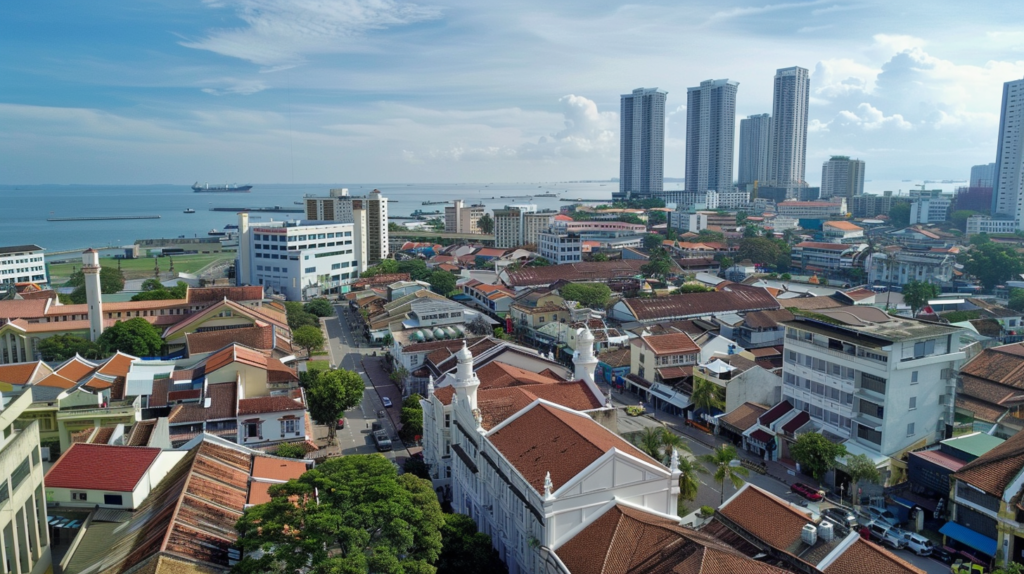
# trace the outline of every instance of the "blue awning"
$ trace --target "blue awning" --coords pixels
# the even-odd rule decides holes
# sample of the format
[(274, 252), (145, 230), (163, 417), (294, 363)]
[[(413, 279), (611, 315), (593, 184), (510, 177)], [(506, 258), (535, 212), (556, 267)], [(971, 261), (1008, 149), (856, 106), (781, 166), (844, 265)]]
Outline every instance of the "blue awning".
[(995, 556), (997, 548), (997, 540), (982, 535), (968, 528), (953, 522), (948, 522), (938, 531), (942, 534), (964, 544), (989, 556)]

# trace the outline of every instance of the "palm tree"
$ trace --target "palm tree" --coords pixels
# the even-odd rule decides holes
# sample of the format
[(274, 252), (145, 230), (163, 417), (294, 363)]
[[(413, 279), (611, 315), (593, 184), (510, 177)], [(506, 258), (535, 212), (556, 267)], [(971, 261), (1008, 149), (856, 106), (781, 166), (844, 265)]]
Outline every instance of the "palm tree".
[(694, 501), (698, 492), (700, 483), (697, 473), (707, 474), (707, 470), (693, 459), (689, 457), (679, 457), (678, 469), (681, 473), (679, 479), (679, 496), (677, 504), (677, 513), (680, 517), (686, 514), (684, 501)]
[(648, 427), (644, 429), (636, 440), (635, 445), (643, 452), (652, 458), (659, 461), (663, 464), (669, 464), (673, 450), (680, 450), (688, 452), (692, 452), (688, 444), (678, 435), (672, 432), (667, 427)]
[(715, 410), (722, 411), (725, 405), (723, 400), (724, 388), (705, 378), (695, 376), (693, 380), (693, 391), (691, 394), (691, 403), (695, 406), (695, 410), (703, 410), (710, 414)]
[(671, 459), (673, 450), (681, 450), (687, 452), (692, 453), (691, 449), (681, 436), (671, 431), (665, 427), (661, 427), (661, 445), (664, 449), (663, 461), (668, 461)]
[(734, 488), (739, 489), (744, 483), (743, 477), (748, 476), (749, 472), (745, 467), (732, 465), (736, 460), (737, 452), (734, 446), (728, 445), (721, 445), (711, 454), (703, 455), (699, 457), (701, 461), (715, 466), (714, 480), (720, 482), (722, 486), (721, 491), (721, 502), (724, 503), (724, 484), (727, 479), (733, 484)]

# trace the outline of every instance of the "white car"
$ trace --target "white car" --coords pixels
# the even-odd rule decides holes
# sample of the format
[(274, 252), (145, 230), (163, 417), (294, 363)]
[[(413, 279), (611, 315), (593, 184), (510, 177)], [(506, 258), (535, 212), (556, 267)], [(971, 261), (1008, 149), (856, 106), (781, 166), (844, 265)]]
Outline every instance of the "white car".
[(906, 548), (920, 556), (927, 556), (931, 555), (935, 544), (930, 540), (918, 534), (912, 532), (902, 531), (902, 537), (906, 544)]
[(908, 544), (901, 536), (897, 534), (898, 529), (893, 528), (884, 522), (876, 521), (868, 524), (867, 528), (870, 534), (871, 538), (881, 543), (887, 544), (895, 549), (905, 548)]
[(382, 397), (382, 401), (383, 405), (387, 408), (389, 408), (393, 406), (392, 401), (387, 397)]

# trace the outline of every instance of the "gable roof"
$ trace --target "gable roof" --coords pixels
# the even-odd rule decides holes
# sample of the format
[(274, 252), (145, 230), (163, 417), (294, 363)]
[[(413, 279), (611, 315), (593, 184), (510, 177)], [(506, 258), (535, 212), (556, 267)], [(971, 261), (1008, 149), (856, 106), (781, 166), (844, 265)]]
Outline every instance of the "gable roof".
[(179, 404), (173, 408), (168, 416), (168, 423), (173, 424), (180, 424), (232, 418), (236, 418), (237, 398), (237, 388), (235, 382), (226, 382), (208, 385), (206, 398), (210, 398), (210, 408), (205, 408), (203, 402)]
[(36, 376), (53, 372), (51, 368), (41, 361), (19, 363), (0, 365), (0, 382), (16, 385), (25, 385), (31, 383)]
[(1001, 444), (974, 460), (963, 466), (954, 476), (957, 480), (961, 480), (997, 497), (1002, 497), (1006, 488), (1024, 468), (1024, 433), (1017, 433)]
[(672, 354), (695, 353), (700, 351), (700, 347), (685, 333), (665, 333), (667, 334), (645, 336), (640, 338), (639, 341), (646, 345), (656, 354)]
[(136, 486), (161, 452), (160, 448), (118, 446), (77, 443), (71, 446), (57, 461), (45, 475), (44, 480), (47, 488), (62, 488), (86, 490), (102, 490), (116, 492), (132, 492)]
[(543, 401), (538, 401), (496, 430), (491, 431), (487, 436), (491, 443), (517, 470), (538, 493), (543, 493), (546, 474), (550, 472), (554, 492), (570, 481), (588, 466), (613, 448), (654, 466), (662, 466), (648, 456), (586, 415), (568, 411)]
[(738, 429), (745, 431), (758, 422), (758, 418), (762, 416), (768, 409), (761, 405), (750, 402), (745, 402), (720, 418), (721, 422), (728, 424)]
[(239, 399), (237, 412), (238, 416), (246, 415), (274, 413), (301, 410), (305, 410), (305, 406), (301, 402), (286, 396), (267, 396), (263, 397)]
[(905, 561), (879, 546), (862, 538), (858, 538), (822, 571), (826, 574), (862, 574), (866, 573), (879, 574), (925, 574), (924, 570), (920, 569)]
[(221, 301), (225, 299), (232, 301), (259, 301), (264, 299), (264, 290), (262, 286), (258, 285), (254, 286), (220, 286), (193, 288), (189, 288), (187, 292), (187, 299), (189, 303), (206, 303), (214, 301)]
[(536, 267), (529, 267), (507, 273), (506, 283), (511, 286), (522, 287), (529, 286), (548, 285), (559, 280), (572, 281), (598, 281), (605, 282), (611, 280), (632, 277), (641, 274), (640, 269), (646, 262), (639, 260), (619, 260), (599, 262), (584, 262)]
[(622, 301), (638, 321), (650, 321), (665, 319), (696, 317), (720, 313), (775, 309), (780, 309), (780, 303), (763, 288), (732, 284), (719, 291), (675, 295), (653, 298), (629, 298)]
[(800, 540), (801, 531), (804, 525), (812, 521), (809, 515), (796, 510), (785, 503), (774, 498), (766, 492), (748, 483), (719, 509), (720, 513), (741, 528), (772, 547), (784, 551), (789, 552), (792, 545)]
[(275, 348), (274, 326), (268, 325), (190, 333), (186, 333), (186, 346), (190, 355), (212, 352), (233, 344), (237, 344), (263, 351), (268, 351)]
[(215, 303), (199, 311), (192, 313), (182, 320), (167, 328), (163, 334), (164, 339), (179, 332), (190, 326), (198, 323), (205, 319), (223, 312), (225, 308), (231, 311), (253, 320), (256, 325), (263, 323), (269, 323), (281, 329), (288, 329), (287, 321), (285, 317), (276, 311), (266, 309), (250, 307), (226, 299)]

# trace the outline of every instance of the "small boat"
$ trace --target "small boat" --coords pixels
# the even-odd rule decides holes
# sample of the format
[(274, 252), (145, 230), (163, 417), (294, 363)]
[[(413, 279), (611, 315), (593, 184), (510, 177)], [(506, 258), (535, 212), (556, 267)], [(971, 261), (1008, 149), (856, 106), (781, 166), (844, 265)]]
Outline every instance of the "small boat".
[(224, 236), (226, 232), (215, 230), (217, 229), (211, 229), (208, 233), (209, 236)]
[(237, 228), (239, 227), (235, 224), (227, 224), (222, 228), (225, 230), (239, 229)]
[(194, 209), (190, 208), (186, 208), (183, 213), (188, 214), (192, 214), (196, 213)]

